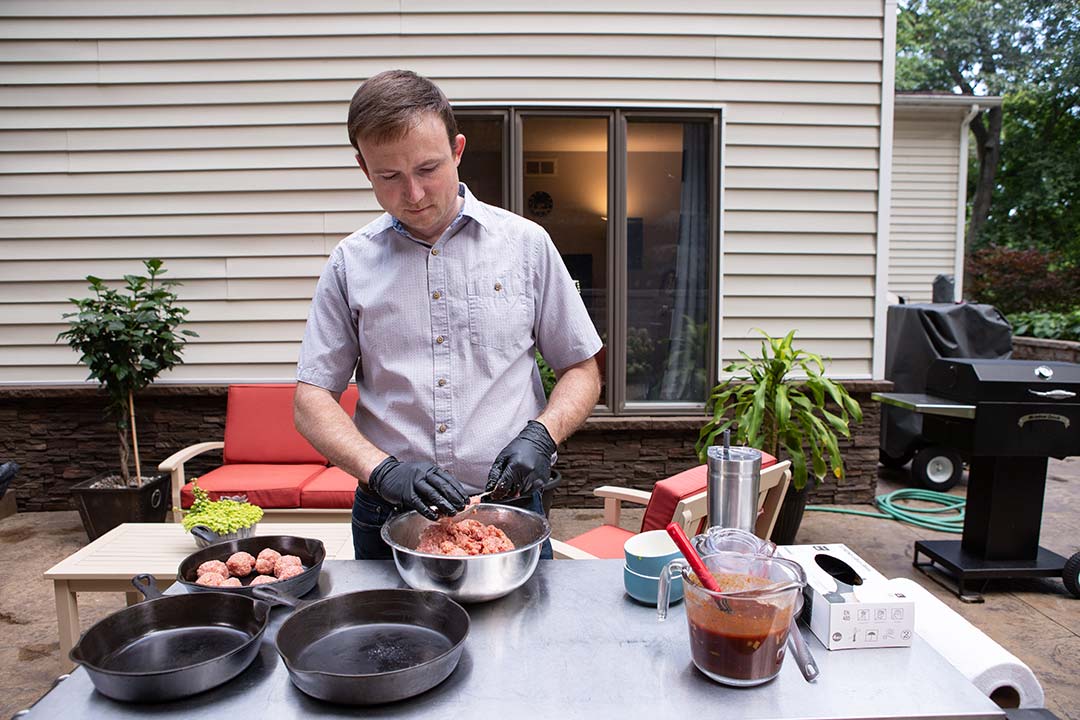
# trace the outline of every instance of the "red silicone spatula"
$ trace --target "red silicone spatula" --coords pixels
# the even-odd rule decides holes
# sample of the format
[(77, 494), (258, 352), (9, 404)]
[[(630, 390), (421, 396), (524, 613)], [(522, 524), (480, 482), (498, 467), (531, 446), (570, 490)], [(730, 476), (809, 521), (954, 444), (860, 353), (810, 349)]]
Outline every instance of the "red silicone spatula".
[(665, 529), (683, 555), (699, 580), (704, 587), (715, 592), (721, 592), (720, 587), (697, 553), (681, 526), (674, 522), (670, 522)]

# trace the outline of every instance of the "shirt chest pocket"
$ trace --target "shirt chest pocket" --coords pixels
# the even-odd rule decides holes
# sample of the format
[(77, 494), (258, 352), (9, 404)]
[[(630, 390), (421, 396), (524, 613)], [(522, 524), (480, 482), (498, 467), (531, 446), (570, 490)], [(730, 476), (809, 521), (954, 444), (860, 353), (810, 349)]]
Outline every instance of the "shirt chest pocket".
[(512, 349), (528, 344), (532, 339), (532, 318), (529, 308), (529, 301), (520, 278), (509, 274), (485, 274), (470, 279), (467, 284), (470, 340), (474, 345), (499, 349)]

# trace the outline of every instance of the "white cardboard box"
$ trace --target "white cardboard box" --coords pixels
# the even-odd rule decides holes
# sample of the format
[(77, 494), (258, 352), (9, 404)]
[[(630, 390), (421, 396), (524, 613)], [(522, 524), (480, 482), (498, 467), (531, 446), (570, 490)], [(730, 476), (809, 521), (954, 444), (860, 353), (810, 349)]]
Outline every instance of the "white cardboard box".
[(797, 561), (806, 572), (807, 582), (804, 598), (809, 607), (804, 615), (816, 637), (830, 650), (875, 647), (906, 647), (911, 645), (914, 632), (914, 600), (888, 586), (886, 579), (846, 546), (841, 544), (786, 546), (779, 547), (776, 554)]

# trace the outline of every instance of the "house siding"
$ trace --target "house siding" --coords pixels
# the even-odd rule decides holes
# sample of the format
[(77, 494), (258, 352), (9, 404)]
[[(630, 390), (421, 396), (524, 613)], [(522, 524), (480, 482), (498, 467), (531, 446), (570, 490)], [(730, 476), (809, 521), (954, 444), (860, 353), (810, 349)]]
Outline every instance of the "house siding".
[(929, 302), (932, 298), (932, 284), (938, 274), (955, 274), (958, 246), (958, 215), (966, 198), (960, 195), (961, 126), (967, 108), (934, 109), (926, 108), (898, 108), (895, 114), (889, 259), (889, 290), (910, 302)]
[[(141, 269), (141, 258), (162, 256), (199, 335), (166, 380), (189, 383), (291, 379), (315, 278), (334, 244), (380, 212), (366, 179), (357, 169), (343, 127), (349, 99), (361, 79), (386, 68), (407, 67), (433, 78), (455, 103), (592, 103), (598, 106), (723, 107), (725, 120), (721, 327), (724, 360), (757, 347), (753, 327), (779, 335), (796, 327), (805, 346), (831, 359), (831, 375), (869, 378), (873, 354), (880, 140), (886, 3), (861, 0), (734, 2), (620, 3), (616, 13), (597, 3), (548, 2), (544, 13), (508, 11), (504, 2), (465, 1), (446, 12), (444, 3), (315, 1), (299, 4), (35, 0), (0, 4), (0, 251), (0, 383), (80, 382), (86, 375), (72, 351), (55, 341), (71, 297), (84, 295), (87, 273), (111, 280)], [(894, 176), (893, 206), (908, 201), (905, 176)], [(906, 229), (893, 220), (895, 253), (908, 252)], [(938, 167), (928, 160), (917, 173), (933, 174)]]

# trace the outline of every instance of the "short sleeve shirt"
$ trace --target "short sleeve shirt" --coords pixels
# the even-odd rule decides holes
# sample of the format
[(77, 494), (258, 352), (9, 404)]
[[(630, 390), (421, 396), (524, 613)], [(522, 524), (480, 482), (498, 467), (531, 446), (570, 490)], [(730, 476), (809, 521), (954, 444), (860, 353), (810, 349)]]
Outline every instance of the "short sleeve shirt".
[(537, 348), (553, 368), (565, 368), (596, 355), (602, 343), (555, 245), (542, 227), (517, 215), (478, 201), (462, 183), (463, 211), (433, 245), (416, 239), (387, 213), (336, 245), (317, 284), (304, 334), (297, 371), (297, 380), (340, 393), (354, 376), (360, 393), (353, 422), (372, 443), (401, 461), (432, 461), (453, 474), (471, 492), (482, 491), (495, 456), (546, 404), (534, 354)]

